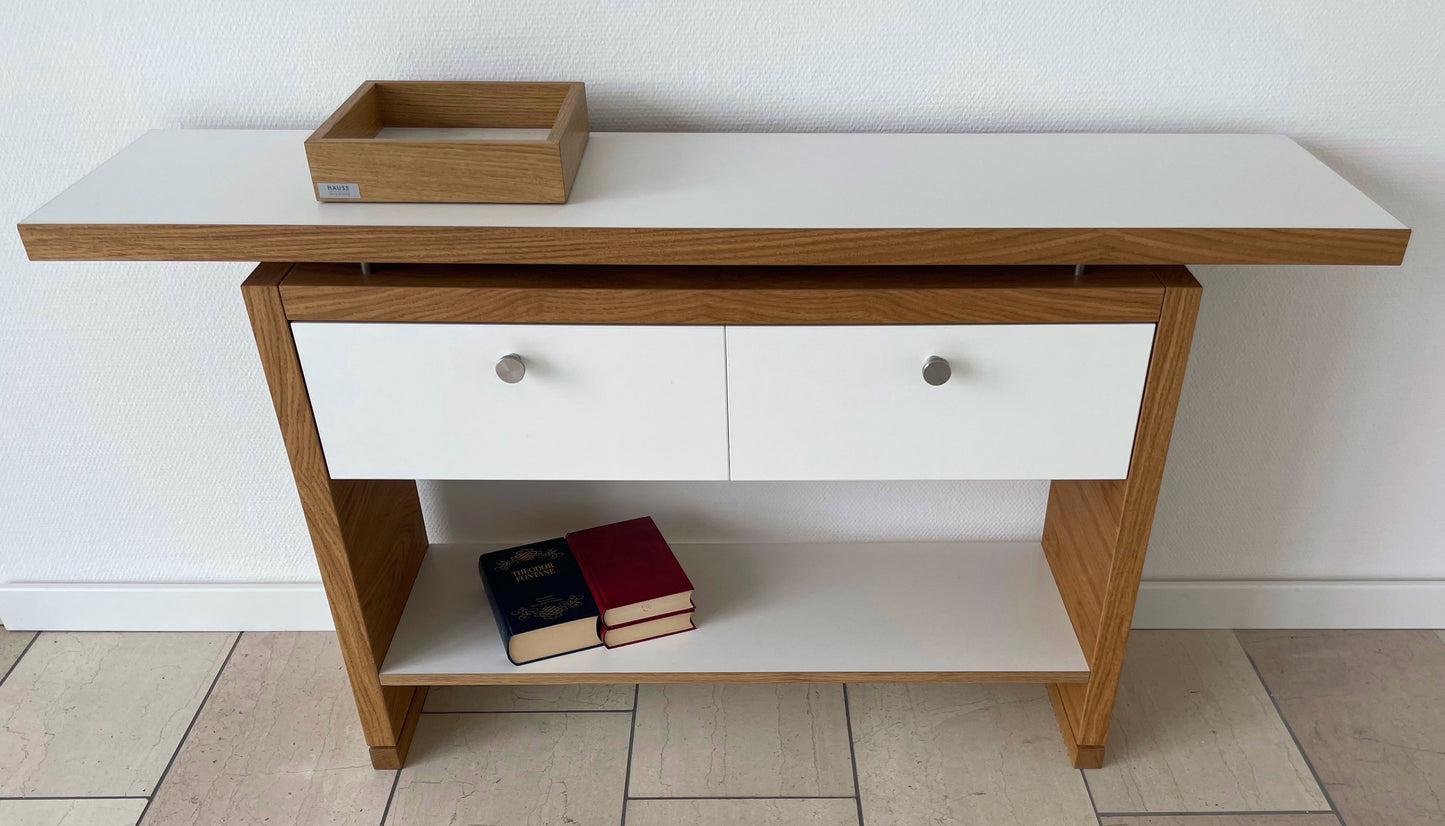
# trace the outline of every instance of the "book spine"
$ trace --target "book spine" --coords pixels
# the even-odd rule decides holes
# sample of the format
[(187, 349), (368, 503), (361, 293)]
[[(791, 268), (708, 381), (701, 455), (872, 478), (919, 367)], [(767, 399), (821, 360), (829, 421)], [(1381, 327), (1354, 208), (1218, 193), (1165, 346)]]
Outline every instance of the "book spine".
[(478, 560), (479, 571), (488, 602), (491, 608), (496, 625), (503, 642), (503, 648), (509, 661), (514, 665), (519, 665), (512, 657), (510, 645), (512, 636), (512, 631), (499, 601), (497, 593), (481, 559)]
[(598, 608), (599, 620), (599, 636), (602, 628), (602, 621), (610, 607), (599, 587), (598, 581), (590, 568), (585, 552), (579, 553), (573, 547), (572, 552), (586, 585)]

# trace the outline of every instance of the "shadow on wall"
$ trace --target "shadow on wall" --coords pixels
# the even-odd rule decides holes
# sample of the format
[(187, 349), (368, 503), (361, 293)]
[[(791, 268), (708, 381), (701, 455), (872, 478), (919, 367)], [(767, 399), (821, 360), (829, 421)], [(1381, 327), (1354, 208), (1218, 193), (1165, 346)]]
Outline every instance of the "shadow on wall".
[(652, 515), (671, 542), (779, 541), (919, 541), (1036, 539), (1041, 533), (1048, 484), (1039, 482), (970, 482), (948, 481), (887, 482), (425, 482), (420, 487), (431, 542), (523, 542), (642, 515)]

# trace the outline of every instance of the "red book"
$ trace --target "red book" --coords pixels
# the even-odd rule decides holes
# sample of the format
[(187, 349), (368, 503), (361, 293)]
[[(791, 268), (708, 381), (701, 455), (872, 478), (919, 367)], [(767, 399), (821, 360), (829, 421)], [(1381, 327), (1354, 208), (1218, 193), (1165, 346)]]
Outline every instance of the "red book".
[(566, 534), (566, 538), (600, 611), (600, 624), (610, 629), (692, 611), (693, 586), (651, 517), (635, 519)]

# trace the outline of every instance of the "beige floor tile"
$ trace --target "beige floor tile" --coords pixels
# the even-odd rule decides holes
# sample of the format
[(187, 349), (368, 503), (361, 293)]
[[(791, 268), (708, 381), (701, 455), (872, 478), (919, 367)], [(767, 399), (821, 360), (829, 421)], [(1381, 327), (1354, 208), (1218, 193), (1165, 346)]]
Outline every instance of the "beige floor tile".
[(1096, 821), (1082, 778), (1070, 765), (1045, 688), (1035, 685), (927, 684), (852, 684), (848, 688), (864, 822), (870, 826), (910, 826), (914, 824), (972, 824), (1042, 826), (1092, 826)]
[(0, 688), (0, 726), (8, 733), (0, 739), (0, 796), (48, 796), (149, 795), (178, 745), (236, 637), (232, 634), (92, 633), (42, 633)]
[(1445, 644), (1445, 630), (1439, 630), (1435, 632), (1440, 638), (1443, 644)]
[(1255, 662), (1346, 824), (1445, 824), (1445, 647), (1433, 631), (1240, 631), (1239, 638)]
[(1246, 815), (1205, 815), (1104, 817), (1100, 819), (1100, 826), (1339, 826), (1339, 820), (1332, 814), (1250, 814)]
[(761, 826), (857, 826), (857, 803), (853, 798), (833, 799), (632, 800), (628, 802), (626, 822), (631, 826)]
[(1238, 642), (1231, 631), (1136, 631), (1131, 635), (1108, 742), (1105, 768), (1085, 772), (1099, 812), (1294, 811), (1330, 808)]
[(334, 633), (248, 633), (243, 635), (161, 786), (146, 817), (145, 825), (275, 823), (320, 824), (379, 824), (395, 775), (373, 769)]
[(8, 826), (134, 826), (145, 807), (145, 798), (138, 799), (116, 800), (97, 799), (87, 800), (10, 800), (0, 801), (0, 822)]
[(612, 711), (631, 710), (636, 689), (633, 684), (621, 685), (548, 685), (526, 686), (447, 686), (433, 687), (428, 693), (424, 710), (428, 712), (548, 711)]
[(0, 628), (0, 677), (3, 677), (18, 660), (31, 640), (35, 636), (33, 632), (13, 632)]
[(406, 768), (401, 770), (386, 826), (433, 826), (439, 824), (568, 824), (575, 826), (615, 826), (622, 816), (630, 719), (630, 713), (486, 713), (482, 714), (425, 714), (420, 720)]
[(843, 692), (841, 684), (726, 685), (678, 684), (640, 686), (629, 794), (636, 797), (821, 796), (852, 796), (854, 792)]

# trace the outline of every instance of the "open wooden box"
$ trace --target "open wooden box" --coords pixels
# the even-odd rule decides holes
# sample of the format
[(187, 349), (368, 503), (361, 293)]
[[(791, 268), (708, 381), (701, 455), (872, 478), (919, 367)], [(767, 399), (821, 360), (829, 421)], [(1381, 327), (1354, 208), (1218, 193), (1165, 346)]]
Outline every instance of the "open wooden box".
[(318, 201), (563, 203), (567, 200), (589, 135), (584, 83), (558, 82), (367, 81), (304, 142)]

